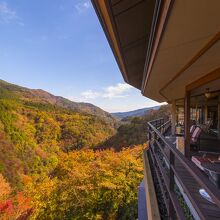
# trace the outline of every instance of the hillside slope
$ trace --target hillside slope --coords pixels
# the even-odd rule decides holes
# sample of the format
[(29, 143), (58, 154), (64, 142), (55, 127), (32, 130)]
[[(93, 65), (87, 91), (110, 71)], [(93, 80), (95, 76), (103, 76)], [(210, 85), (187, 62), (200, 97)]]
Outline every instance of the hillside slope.
[[(5, 93), (7, 90), (10, 94), (15, 96), (24, 101), (29, 101), (30, 99), (32, 103), (38, 103), (55, 105), (59, 107), (70, 109), (78, 112), (91, 114), (102, 118), (107, 121), (111, 123), (115, 123), (115, 118), (109, 113), (94, 105), (90, 103), (88, 103), (74, 102), (60, 96), (56, 96), (49, 93), (41, 89), (30, 89), (16, 85), (7, 82), (2, 80), (0, 80), (0, 89), (2, 90), (3, 89)], [(1, 94), (2, 91), (0, 91), (0, 96)]]
[[(80, 104), (74, 109), (75, 104), (68, 100), (54, 96), (42, 90), (32, 90), (14, 85), (1, 81), (0, 84), (0, 171), (14, 185), (19, 186), (22, 175), (27, 175), (31, 174), (38, 175), (49, 174), (57, 164), (57, 156), (60, 151), (69, 152), (76, 149), (84, 149), (92, 148), (98, 144), (106, 140), (115, 133), (116, 120), (103, 111), (95, 107), (82, 108), (78, 106), (86, 106)], [(100, 112), (101, 117), (87, 113), (93, 111), (93, 113)]]
[(117, 129), (117, 133), (108, 139), (103, 143), (102, 143), (96, 148), (101, 149), (112, 148), (118, 151), (119, 151), (123, 148), (131, 147), (135, 145), (147, 143), (147, 132), (148, 134), (147, 124), (149, 121), (154, 120), (160, 118), (169, 118), (171, 113), (171, 109), (170, 105), (163, 105), (158, 107), (160, 108), (158, 109), (152, 109), (148, 110), (146, 115), (139, 117), (130, 117), (122, 119), (124, 121), (123, 122), (119, 128)]
[[(0, 85), (0, 219), (116, 219), (137, 219), (137, 188), (143, 177), (142, 152), (146, 145), (134, 146), (137, 144), (146, 142), (146, 124), (149, 120), (169, 114), (169, 106), (163, 106), (158, 110), (152, 110), (144, 117), (129, 118), (118, 129), (117, 134), (115, 127), (119, 125), (111, 116), (96, 107), (92, 109), (89, 107), (82, 109), (70, 101), (41, 90), (33, 90), (13, 85), (1, 80)], [(104, 115), (98, 117), (96, 110)], [(109, 146), (115, 149), (108, 150)], [(91, 110), (94, 114), (89, 114)], [(127, 149), (122, 150), (123, 146)], [(98, 148), (102, 150), (93, 150)]]

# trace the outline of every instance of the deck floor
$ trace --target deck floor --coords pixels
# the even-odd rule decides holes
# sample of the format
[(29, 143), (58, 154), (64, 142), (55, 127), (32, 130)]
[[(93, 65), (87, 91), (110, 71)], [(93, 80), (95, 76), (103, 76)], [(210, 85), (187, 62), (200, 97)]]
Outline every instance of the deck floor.
[[(195, 180), (192, 176), (183, 166), (179, 161), (177, 158), (175, 161), (175, 166), (180, 178), (179, 183), (183, 182), (185, 186), (188, 186), (182, 190), (190, 192), (187, 194), (191, 195), (191, 198), (188, 198), (194, 207), (197, 206), (200, 211), (201, 209), (201, 215), (204, 216), (204, 219), (209, 220), (215, 220), (220, 219), (220, 208), (219, 208), (214, 204), (205, 199), (200, 195), (199, 191), (201, 188), (199, 184)], [(171, 143), (174, 148), (175, 146), (175, 142), (174, 144), (175, 138), (171, 137), (166, 139)], [(200, 172), (207, 178), (208, 178), (206, 174), (198, 168), (196, 167), (198, 170), (198, 172)], [(164, 149), (169, 159), (169, 154), (168, 150)], [(216, 190), (220, 190), (217, 187), (216, 188)]]

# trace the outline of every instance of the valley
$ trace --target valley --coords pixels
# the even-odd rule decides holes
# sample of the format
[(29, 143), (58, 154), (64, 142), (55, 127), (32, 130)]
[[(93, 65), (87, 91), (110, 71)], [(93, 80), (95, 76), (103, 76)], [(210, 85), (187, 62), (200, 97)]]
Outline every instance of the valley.
[(146, 124), (149, 120), (164, 114), (169, 114), (169, 106), (163, 106), (157, 110), (153, 109), (149, 110), (147, 114), (141, 117), (128, 117), (121, 122), (110, 114), (91, 104), (73, 102), (64, 98), (55, 96), (42, 90), (33, 90), (8, 83), (0, 80), (0, 186), (3, 190), (0, 194), (0, 217), (4, 219), (95, 219), (134, 219), (137, 215), (137, 188), (143, 177), (142, 152), (147, 147)]

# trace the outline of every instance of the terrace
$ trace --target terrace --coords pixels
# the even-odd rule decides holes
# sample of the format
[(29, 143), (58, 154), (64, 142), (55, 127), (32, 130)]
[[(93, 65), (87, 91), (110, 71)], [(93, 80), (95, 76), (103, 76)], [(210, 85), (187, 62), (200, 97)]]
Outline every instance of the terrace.
[(144, 152), (145, 184), (147, 215), (148, 219), (219, 219), (220, 213), (220, 205), (219, 174), (220, 166), (219, 162), (220, 142), (220, 30), (220, 1), (196, 0), (140, 0), (93, 0), (93, 4), (125, 81), (140, 90), (142, 95), (159, 102), (166, 102), (172, 105), (172, 117), (168, 120), (161, 119), (148, 123), (149, 131), (149, 149)]
[[(182, 219), (219, 219), (220, 213), (220, 145), (219, 127), (220, 95), (219, 90), (220, 84), (218, 79), (210, 83), (203, 85), (191, 91), (187, 105), (183, 100), (177, 100), (173, 102), (172, 109), (172, 117), (166, 120), (162, 119), (155, 120), (148, 123), (149, 137), (149, 149), (145, 151), (145, 169), (145, 173), (150, 172), (153, 179), (155, 194), (158, 199), (152, 198), (155, 196), (149, 193), (149, 187), (147, 193), (148, 197), (159, 202), (158, 209), (153, 212), (159, 212), (159, 216)], [(145, 176), (145, 182), (149, 185), (147, 181)], [(148, 210), (153, 209), (148, 206)], [(149, 162), (149, 167), (146, 166)], [(148, 205), (152, 203), (148, 202)]]
[[(210, 180), (210, 176), (206, 173), (202, 171), (191, 161), (191, 157), (187, 158), (176, 148), (176, 144), (173, 142), (174, 138), (173, 136), (166, 136), (167, 132), (169, 133), (171, 122), (161, 123), (164, 121), (160, 119), (148, 123), (149, 129), (149, 148), (145, 153), (145, 164), (149, 161), (154, 184), (160, 187), (155, 187), (156, 195), (159, 195), (160, 201), (159, 209), (153, 212), (157, 211), (161, 214), (158, 216), (176, 217), (179, 219), (185, 219), (191, 217), (195, 219), (219, 219), (220, 213), (220, 192), (218, 187)], [(200, 189), (204, 189), (210, 196), (213, 202), (211, 202), (200, 194)], [(148, 198), (153, 199), (152, 195)], [(153, 209), (149, 207), (148, 210)]]

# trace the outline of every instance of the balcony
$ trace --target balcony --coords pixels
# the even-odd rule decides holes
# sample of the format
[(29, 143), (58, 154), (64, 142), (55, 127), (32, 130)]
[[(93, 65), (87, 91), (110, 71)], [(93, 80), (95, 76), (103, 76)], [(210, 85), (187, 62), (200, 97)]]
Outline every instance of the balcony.
[[(148, 218), (155, 219), (204, 219), (208, 220), (213, 219), (219, 219), (220, 213), (220, 191), (217, 185), (211, 180), (209, 176), (195, 165), (191, 160), (193, 153), (187, 158), (176, 148), (175, 137), (171, 135), (170, 131), (171, 129), (171, 121), (160, 119), (159, 120), (155, 120), (148, 123), (149, 147), (144, 153), (145, 184)], [(205, 191), (205, 196), (203, 195)]]

